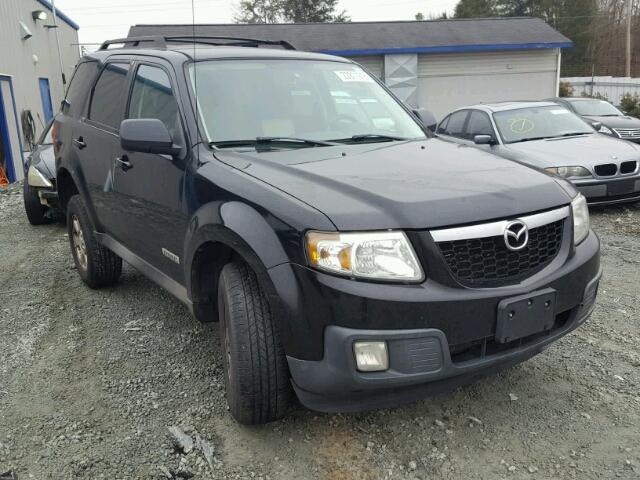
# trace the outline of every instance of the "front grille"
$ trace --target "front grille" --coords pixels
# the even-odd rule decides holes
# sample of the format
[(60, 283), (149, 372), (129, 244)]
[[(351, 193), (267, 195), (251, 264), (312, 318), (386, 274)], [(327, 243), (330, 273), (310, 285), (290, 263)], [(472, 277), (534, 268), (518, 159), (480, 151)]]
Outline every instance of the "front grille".
[(471, 287), (495, 287), (518, 283), (543, 269), (554, 259), (559, 252), (562, 243), (564, 220), (560, 220), (534, 228), (529, 231), (529, 240), (526, 247), (518, 252), (507, 249), (503, 236), (497, 236), (437, 242), (448, 266), (456, 279), (463, 285)]
[(628, 174), (633, 173), (637, 170), (638, 162), (636, 161), (626, 161), (621, 163), (620, 168), (620, 173), (623, 174)]
[(640, 128), (631, 128), (629, 129), (620, 128), (616, 129), (613, 129), (618, 135), (620, 138), (627, 139), (636, 139), (640, 138)]
[(599, 176), (603, 177), (608, 176), (614, 176), (617, 172), (617, 165), (612, 163), (607, 163), (609, 164), (603, 164), (597, 165), (594, 167), (595, 173)]

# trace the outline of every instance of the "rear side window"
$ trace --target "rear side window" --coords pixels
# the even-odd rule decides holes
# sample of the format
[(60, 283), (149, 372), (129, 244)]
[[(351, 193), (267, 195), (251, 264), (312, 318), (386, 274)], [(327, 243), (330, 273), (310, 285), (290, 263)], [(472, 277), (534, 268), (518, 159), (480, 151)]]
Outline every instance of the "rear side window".
[(447, 135), (462, 138), (463, 134), (464, 125), (469, 111), (464, 110), (462, 111), (456, 112), (451, 115), (447, 123), (444, 134)]
[(486, 113), (478, 111), (472, 111), (469, 118), (468, 125), (467, 125), (465, 138), (472, 140), (475, 135), (490, 135), (494, 136), (494, 132), (489, 117)]
[(162, 68), (145, 65), (141, 65), (137, 71), (132, 91), (128, 114), (128, 118), (135, 119), (159, 119), (164, 123), (174, 139), (178, 131), (178, 108), (168, 75)]
[(77, 116), (82, 115), (90, 87), (94, 80), (98, 69), (98, 62), (89, 61), (78, 64), (75, 70), (65, 96), (65, 100), (68, 106), (64, 113), (73, 116)]
[(129, 63), (109, 63), (103, 70), (94, 88), (89, 113), (89, 119), (117, 130), (122, 117), (123, 99), (126, 94), (126, 79), (129, 68)]

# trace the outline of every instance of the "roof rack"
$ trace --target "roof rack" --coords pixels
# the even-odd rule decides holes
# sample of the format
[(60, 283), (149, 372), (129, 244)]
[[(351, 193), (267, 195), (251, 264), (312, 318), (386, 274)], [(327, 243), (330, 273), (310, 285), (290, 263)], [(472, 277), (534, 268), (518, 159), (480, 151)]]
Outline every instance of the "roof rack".
[(113, 45), (122, 44), (123, 48), (138, 47), (146, 47), (166, 49), (168, 44), (172, 43), (193, 44), (200, 44), (216, 46), (236, 46), (253, 47), (257, 48), (261, 45), (268, 45), (279, 46), (287, 50), (297, 50), (289, 42), (282, 40), (269, 40), (239, 37), (217, 36), (201, 36), (183, 35), (175, 36), (153, 35), (149, 36), (129, 37), (109, 40), (102, 43), (99, 50), (106, 50)]

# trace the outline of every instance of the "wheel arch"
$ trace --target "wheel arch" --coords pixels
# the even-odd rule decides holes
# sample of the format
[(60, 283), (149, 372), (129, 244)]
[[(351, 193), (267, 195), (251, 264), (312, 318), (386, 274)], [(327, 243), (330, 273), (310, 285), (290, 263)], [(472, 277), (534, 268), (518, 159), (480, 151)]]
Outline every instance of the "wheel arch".
[(77, 185), (71, 173), (66, 168), (62, 167), (57, 171), (56, 180), (56, 186), (58, 194), (58, 197), (62, 211), (66, 213), (67, 205), (69, 200), (74, 194), (78, 194), (79, 192)]
[(219, 275), (224, 265), (235, 260), (243, 261), (255, 272), (261, 287), (267, 296), (272, 310), (278, 323), (283, 319), (284, 309), (268, 271), (270, 267), (289, 261), (278, 235), (259, 212), (247, 204), (233, 201), (221, 205), (209, 205), (202, 208), (192, 219), (190, 231), (195, 230), (188, 235), (185, 256), (185, 276), (187, 292), (192, 302), (193, 312), (197, 319), (204, 322), (217, 321), (217, 292)]

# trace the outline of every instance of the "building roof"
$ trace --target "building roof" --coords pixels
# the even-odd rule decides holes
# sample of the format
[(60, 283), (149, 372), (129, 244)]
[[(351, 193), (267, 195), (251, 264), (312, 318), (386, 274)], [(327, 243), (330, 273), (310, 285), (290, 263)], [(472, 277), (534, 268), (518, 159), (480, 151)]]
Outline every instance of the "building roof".
[[(76, 30), (79, 30), (80, 26), (76, 23), (59, 9), (55, 8), (56, 17), (63, 21)], [(49, 0), (36, 0), (41, 4), (50, 11), (53, 12), (53, 6)]]
[(192, 35), (194, 27), (196, 35), (209, 35), (247, 37), (275, 40), (286, 40), (299, 49), (337, 55), (373, 55), (403, 53), (440, 53), (572, 47), (572, 42), (541, 19), (525, 17), (416, 21), (323, 23), (291, 24), (216, 24), (178, 25), (174, 24), (156, 25), (134, 25), (129, 32), (129, 36), (160, 34), (169, 35)]

